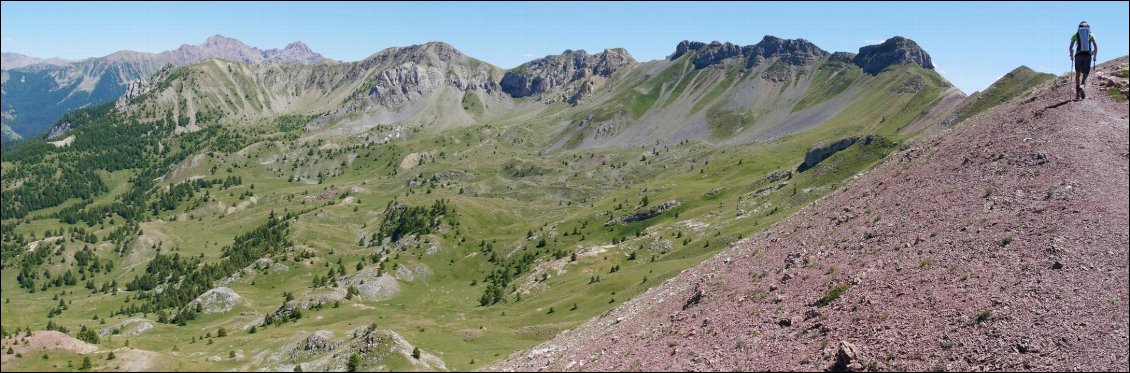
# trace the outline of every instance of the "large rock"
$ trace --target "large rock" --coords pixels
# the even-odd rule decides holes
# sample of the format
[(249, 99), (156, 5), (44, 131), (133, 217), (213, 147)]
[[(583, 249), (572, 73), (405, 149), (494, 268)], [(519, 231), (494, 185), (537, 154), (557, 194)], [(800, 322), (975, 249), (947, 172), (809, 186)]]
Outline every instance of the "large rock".
[(225, 287), (218, 287), (209, 290), (198, 297), (188, 304), (191, 309), (200, 303), (204, 313), (222, 313), (230, 311), (238, 305), (242, 298), (232, 289)]
[(328, 330), (318, 330), (307, 337), (303, 342), (300, 349), (303, 351), (318, 353), (322, 353), (331, 351), (337, 348), (341, 344), (332, 340), (333, 332)]
[(858, 360), (858, 348), (853, 344), (846, 341), (841, 341), (837, 350), (835, 363), (831, 370), (835, 371), (858, 370), (861, 366), (855, 362)]
[(907, 63), (916, 63), (927, 69), (934, 69), (930, 56), (912, 40), (897, 36), (891, 38), (880, 44), (862, 47), (852, 62), (861, 67), (866, 73), (873, 75), (877, 74), (889, 66)]
[(98, 335), (103, 337), (114, 334), (118, 334), (130, 336), (141, 334), (155, 326), (152, 323), (145, 319), (141, 318), (129, 318), (118, 323), (112, 327), (102, 329), (98, 331)]

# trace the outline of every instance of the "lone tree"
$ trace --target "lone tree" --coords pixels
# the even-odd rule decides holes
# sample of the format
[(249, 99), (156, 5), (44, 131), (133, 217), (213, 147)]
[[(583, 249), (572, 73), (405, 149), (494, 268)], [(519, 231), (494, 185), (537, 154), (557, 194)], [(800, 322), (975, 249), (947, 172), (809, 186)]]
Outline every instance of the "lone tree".
[(418, 360), (419, 358), (420, 360), (421, 353), (420, 349), (418, 347), (414, 347), (412, 354), (412, 357)]
[(359, 355), (355, 354), (351, 354), (349, 358), (347, 365), (347, 372), (356, 372), (358, 369), (361, 362)]

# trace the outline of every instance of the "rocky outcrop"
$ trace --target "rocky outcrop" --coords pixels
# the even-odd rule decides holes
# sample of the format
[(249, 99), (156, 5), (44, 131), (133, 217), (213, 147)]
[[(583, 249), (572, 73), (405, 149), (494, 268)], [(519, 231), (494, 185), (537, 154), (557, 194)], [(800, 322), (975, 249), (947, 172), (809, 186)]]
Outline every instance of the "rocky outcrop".
[(328, 330), (318, 330), (310, 335), (305, 339), (300, 347), (301, 351), (317, 353), (323, 353), (332, 351), (338, 347), (341, 343), (332, 340), (333, 332)]
[(722, 43), (715, 41), (697, 50), (692, 62), (696, 69), (701, 69), (709, 66), (721, 64), (731, 59), (743, 57), (742, 47), (729, 43)]
[(604, 226), (610, 226), (619, 223), (628, 223), (645, 220), (657, 216), (670, 209), (679, 206), (680, 202), (676, 200), (670, 200), (650, 207), (640, 209), (635, 212), (631, 213), (604, 223)]
[(830, 54), (805, 39), (783, 39), (771, 36), (765, 36), (760, 43), (742, 48), (747, 60), (747, 67), (757, 66), (765, 61), (773, 58), (791, 65), (804, 65), (824, 59)]
[(153, 324), (147, 320), (142, 318), (129, 318), (118, 323), (112, 327), (102, 329), (98, 331), (98, 335), (104, 337), (110, 335), (117, 334), (129, 336), (139, 335), (153, 328)]
[(637, 63), (624, 49), (607, 49), (600, 53), (592, 55), (583, 50), (573, 51), (568, 49), (559, 55), (545, 57), (528, 62), (506, 72), (500, 82), (501, 90), (515, 98), (540, 95), (545, 103), (564, 101), (574, 105), (589, 96), (604, 84), (613, 74)]
[(856, 55), (855, 53), (845, 52), (833, 52), (829, 57), (829, 62), (835, 62), (847, 64), (853, 64), (855, 59)]
[(48, 134), (43, 138), (50, 139), (59, 137), (67, 132), (71, 127), (71, 122), (61, 122), (52, 127)]
[(934, 69), (930, 56), (912, 40), (897, 36), (891, 38), (880, 44), (862, 47), (852, 61), (867, 73), (873, 75), (877, 74), (889, 66), (906, 63), (916, 63), (927, 69)]
[(784, 170), (776, 170), (766, 175), (765, 180), (770, 183), (774, 183), (779, 181), (791, 179), (792, 175), (792, 171)]
[(716, 65), (730, 63), (730, 61), (742, 61), (747, 68), (760, 65), (770, 60), (779, 61), (792, 65), (802, 65), (821, 60), (829, 54), (805, 39), (783, 39), (767, 35), (757, 44), (745, 46), (740, 46), (730, 43), (723, 43), (716, 41), (708, 44), (704, 43), (684, 40), (677, 45), (676, 50), (668, 59), (674, 60), (688, 53), (694, 53), (692, 61), (696, 69), (700, 69)]
[(802, 172), (813, 167), (833, 154), (848, 148), (858, 142), (867, 145), (880, 138), (869, 135), (861, 137), (851, 137), (833, 141), (819, 143), (811, 148), (806, 152), (804, 160), (797, 168), (797, 172)]
[(170, 63), (163, 66), (150, 77), (136, 80), (127, 83), (125, 92), (115, 103), (115, 108), (120, 109), (124, 107), (133, 99), (148, 91), (154, 85), (150, 82), (158, 82), (164, 79), (173, 70), (174, 65)]
[(673, 54), (668, 57), (668, 60), (674, 61), (675, 60), (689, 52), (696, 51), (706, 46), (706, 43), (695, 41), (683, 40), (676, 46), (676, 50)]
[(239, 304), (241, 297), (232, 289), (225, 287), (217, 287), (207, 291), (189, 303), (188, 307), (192, 308), (200, 304), (204, 313), (222, 313), (227, 312), (233, 309)]

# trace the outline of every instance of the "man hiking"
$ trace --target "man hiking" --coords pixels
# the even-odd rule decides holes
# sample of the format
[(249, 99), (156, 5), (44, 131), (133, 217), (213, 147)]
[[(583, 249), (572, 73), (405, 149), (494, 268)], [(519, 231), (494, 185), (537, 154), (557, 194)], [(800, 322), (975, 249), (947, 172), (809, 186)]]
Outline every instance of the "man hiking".
[[(1084, 88), (1087, 76), (1089, 74), (1092, 61), (1097, 61), (1097, 50), (1098, 46), (1093, 33), (1090, 32), (1089, 24), (1085, 21), (1079, 24), (1077, 32), (1072, 37), (1069, 46), (1069, 54), (1074, 61), (1075, 73), (1076, 100), (1084, 99), (1085, 95)], [(1076, 45), (1078, 45), (1078, 51), (1074, 50)], [(1080, 80), (1080, 72), (1082, 75), (1082, 84)]]

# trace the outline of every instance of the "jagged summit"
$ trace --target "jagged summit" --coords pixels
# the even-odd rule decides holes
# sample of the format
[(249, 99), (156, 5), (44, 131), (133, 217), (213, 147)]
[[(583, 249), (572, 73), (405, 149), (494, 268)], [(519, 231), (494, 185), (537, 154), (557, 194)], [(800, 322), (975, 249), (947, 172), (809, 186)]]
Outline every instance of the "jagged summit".
[(895, 36), (880, 44), (862, 47), (852, 61), (862, 68), (866, 73), (874, 75), (891, 65), (914, 62), (927, 69), (934, 69), (930, 57), (915, 41), (899, 36)]
[(537, 95), (542, 95), (545, 103), (564, 101), (575, 104), (604, 84), (605, 80), (624, 68), (638, 64), (627, 51), (621, 48), (613, 48), (591, 55), (584, 50), (566, 50), (561, 54), (548, 56), (528, 62), (506, 72), (500, 83), (502, 90), (515, 98)]
[(297, 41), (288, 44), (283, 50), (289, 50), (307, 52), (312, 52), (306, 44), (301, 41)]
[(753, 45), (741, 46), (727, 42), (723, 43), (715, 41), (708, 44), (701, 42), (684, 40), (676, 46), (676, 51), (667, 59), (674, 60), (693, 51), (696, 55), (693, 61), (695, 67), (699, 69), (724, 62), (729, 59), (739, 57), (745, 60), (746, 67), (756, 66), (769, 59), (778, 58), (782, 61), (795, 65), (806, 64), (826, 57), (828, 53), (805, 39), (784, 39), (767, 35), (761, 41)]
[(821, 49), (814, 44), (804, 39), (784, 39), (766, 35), (762, 41), (754, 45), (747, 47), (743, 47), (743, 51), (749, 51), (750, 66), (758, 64), (760, 60), (776, 57), (783, 61), (793, 64), (806, 64), (820, 59), (828, 55), (828, 52)]
[(674, 53), (669, 56), (668, 60), (675, 60), (689, 53), (694, 53), (693, 63), (697, 69), (703, 68), (739, 58), (744, 59), (746, 67), (752, 67), (774, 58), (795, 65), (801, 65), (827, 58), (831, 61), (836, 61), (856, 64), (869, 74), (876, 75), (888, 66), (905, 63), (916, 63), (927, 69), (934, 69), (930, 57), (915, 41), (899, 36), (893, 37), (880, 44), (861, 47), (858, 54), (846, 52), (828, 53), (806, 39), (784, 39), (768, 35), (756, 44), (745, 46), (715, 41), (708, 44), (703, 42), (684, 40), (677, 45)]
[(303, 42), (292, 42), (282, 49), (272, 49), (264, 50), (246, 45), (240, 40), (217, 34), (207, 38), (202, 44), (196, 45), (184, 44), (174, 50), (163, 52), (157, 55), (161, 59), (179, 65), (194, 63), (211, 58), (219, 58), (233, 61), (254, 63), (260, 62), (299, 63), (307, 64), (316, 63), (326, 59), (323, 56), (312, 51)]
[(327, 59), (321, 55), (311, 50), (306, 44), (301, 41), (297, 41), (288, 44), (282, 49), (270, 49), (263, 52), (264, 61), (275, 62), (294, 62), (306, 64), (311, 64), (320, 62)]

